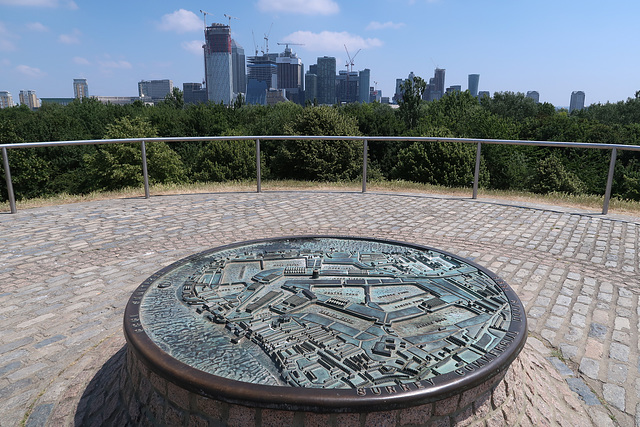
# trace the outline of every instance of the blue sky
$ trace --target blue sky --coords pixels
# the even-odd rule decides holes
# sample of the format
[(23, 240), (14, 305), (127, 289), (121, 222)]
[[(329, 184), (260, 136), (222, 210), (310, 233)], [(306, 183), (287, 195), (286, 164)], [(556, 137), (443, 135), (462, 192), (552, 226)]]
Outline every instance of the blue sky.
[(591, 1), (586, 0), (239, 0), (234, 2), (147, 0), (0, 0), (0, 90), (9, 90), (16, 100), (21, 89), (35, 89), (39, 97), (73, 97), (73, 78), (87, 78), (91, 95), (118, 96), (137, 96), (137, 81), (170, 78), (180, 89), (183, 82), (199, 82), (205, 77), (202, 52), (203, 28), (201, 9), (209, 13), (206, 22), (230, 22), (223, 14), (231, 15), (232, 35), (250, 56), (254, 53), (254, 37), (258, 50), (264, 50), (264, 35), (269, 32), (269, 51), (283, 51), (277, 42), (293, 42), (306, 44), (292, 47), (302, 59), (306, 69), (320, 56), (336, 56), (339, 68), (344, 69), (347, 59), (344, 44), (353, 56), (357, 51), (354, 69), (371, 68), (371, 79), (385, 96), (393, 96), (396, 78), (405, 78), (411, 71), (426, 79), (432, 76), (435, 65), (446, 69), (446, 86), (458, 84), (467, 89), (467, 74), (480, 73), (480, 90), (525, 92), (529, 90), (540, 91), (540, 100), (559, 106), (568, 106), (571, 91), (582, 90), (586, 93), (586, 104), (625, 100), (640, 89), (640, 2), (636, 0)]

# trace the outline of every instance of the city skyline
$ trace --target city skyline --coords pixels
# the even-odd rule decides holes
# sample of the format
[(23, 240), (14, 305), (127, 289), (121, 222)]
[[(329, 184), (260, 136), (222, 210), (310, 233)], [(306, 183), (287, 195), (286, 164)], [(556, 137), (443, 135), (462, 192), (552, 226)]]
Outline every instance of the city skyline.
[(550, 102), (557, 106), (569, 106), (572, 91), (584, 91), (586, 104), (624, 101), (640, 88), (637, 77), (640, 61), (633, 53), (640, 31), (633, 22), (640, 5), (630, 1), (616, 2), (615, 7), (590, 1), (569, 1), (559, 4), (544, 0), (535, 4), (504, 4), (499, 8), (450, 0), (376, 0), (362, 4), (331, 0), (259, 0), (246, 4), (218, 6), (196, 1), (181, 2), (180, 7), (166, 1), (125, 3), (118, 0), (107, 3), (78, 4), (70, 0), (0, 0), (0, 90), (11, 92), (15, 101), (20, 90), (35, 90), (39, 97), (73, 97), (73, 79), (88, 79), (91, 95), (114, 96), (134, 96), (140, 80), (171, 79), (178, 88), (188, 82), (201, 82), (205, 77), (203, 53), (204, 29), (202, 9), (206, 11), (207, 26), (215, 22), (231, 26), (231, 37), (251, 56), (266, 49), (264, 38), (268, 36), (269, 52), (283, 52), (277, 42), (302, 43), (291, 47), (305, 65), (304, 71), (320, 57), (336, 57), (336, 72), (344, 69), (348, 61), (345, 44), (353, 56), (359, 49), (353, 70), (371, 69), (370, 82), (387, 97), (393, 97), (396, 79), (405, 78), (411, 72), (426, 79), (432, 77), (435, 66), (446, 69), (446, 86), (460, 85), (466, 91), (469, 74), (480, 74), (479, 91), (539, 92), (541, 102)]

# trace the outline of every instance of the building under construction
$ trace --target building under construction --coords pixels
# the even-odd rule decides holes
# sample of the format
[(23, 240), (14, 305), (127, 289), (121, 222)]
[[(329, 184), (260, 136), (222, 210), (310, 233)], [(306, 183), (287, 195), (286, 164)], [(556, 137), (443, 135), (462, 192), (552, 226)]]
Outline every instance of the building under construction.
[(266, 95), (268, 90), (277, 87), (277, 63), (278, 53), (265, 53), (261, 55), (251, 56), (247, 57), (247, 90), (246, 103), (252, 104), (266, 105)]

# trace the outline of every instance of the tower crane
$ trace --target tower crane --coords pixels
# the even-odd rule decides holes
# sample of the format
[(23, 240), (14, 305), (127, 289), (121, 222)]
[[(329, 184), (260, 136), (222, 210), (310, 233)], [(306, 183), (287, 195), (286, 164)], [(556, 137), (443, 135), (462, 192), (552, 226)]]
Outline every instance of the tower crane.
[(305, 46), (304, 45), (306, 44), (300, 43), (283, 42), (279, 42), (276, 44), (281, 45), (285, 45), (285, 51), (289, 50), (289, 45)]
[(266, 52), (264, 53), (268, 54), (268, 44), (269, 36), (271, 32), (273, 25), (273, 23), (272, 22), (268, 33), (264, 34), (265, 46)]
[(204, 14), (203, 15), (204, 23), (205, 31), (206, 29), (206, 15), (211, 15), (211, 14), (205, 11), (201, 10), (200, 9), (200, 13)]
[(235, 19), (238, 20), (238, 18), (230, 15), (224, 14), (225, 17), (229, 19), (229, 26), (230, 28), (231, 19)]
[(347, 71), (353, 71), (354, 61), (354, 60), (357, 55), (361, 50), (362, 49), (358, 49), (358, 50), (353, 57), (351, 57), (347, 48), (346, 44), (344, 45), (348, 58), (348, 62), (346, 63)]
[(255, 55), (257, 58), (258, 54), (258, 48), (255, 41), (255, 35), (253, 29), (252, 31), (253, 45), (254, 45)]

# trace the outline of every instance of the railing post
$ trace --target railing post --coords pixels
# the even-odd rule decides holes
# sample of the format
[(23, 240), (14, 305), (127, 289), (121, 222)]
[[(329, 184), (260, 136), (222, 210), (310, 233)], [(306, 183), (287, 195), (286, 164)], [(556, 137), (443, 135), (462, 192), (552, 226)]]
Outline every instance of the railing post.
[(364, 138), (363, 143), (363, 165), (362, 186), (362, 192), (364, 193), (366, 192), (367, 180), (367, 174), (368, 152), (368, 140)]
[(145, 194), (145, 198), (148, 199), (150, 198), (149, 187), (149, 183), (147, 165), (146, 146), (145, 141), (142, 141), (141, 144), (142, 160), (142, 164), (144, 184)]
[(261, 193), (261, 161), (260, 144), (260, 140), (256, 138), (256, 164), (257, 186), (257, 193)]
[(14, 192), (13, 189), (11, 176), (8, 157), (7, 149), (2, 147), (2, 153), (3, 163), (5, 174), (6, 183), (11, 214), (17, 213), (17, 211)]
[(477, 150), (475, 166), (473, 186), (473, 192), (472, 199), (477, 199), (478, 188), (479, 178), (480, 167), (481, 157), (481, 142), (477, 142)]
[(617, 154), (617, 149), (613, 148), (612, 150), (610, 164), (605, 192), (604, 199), (602, 214), (605, 215), (608, 213), (612, 184), (614, 173)]

